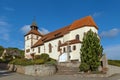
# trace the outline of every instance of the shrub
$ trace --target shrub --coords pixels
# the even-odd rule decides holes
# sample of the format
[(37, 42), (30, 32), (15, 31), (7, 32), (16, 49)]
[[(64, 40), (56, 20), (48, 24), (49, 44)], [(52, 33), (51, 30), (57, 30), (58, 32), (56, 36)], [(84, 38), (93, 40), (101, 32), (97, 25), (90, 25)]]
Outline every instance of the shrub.
[(82, 71), (86, 72), (90, 69), (89, 65), (88, 65), (85, 63), (81, 63), (79, 69), (80, 67), (80, 71)]
[(11, 61), (10, 64), (20, 65), (27, 66), (25, 65), (30, 65), (34, 64), (33, 61), (25, 59), (15, 59)]
[(37, 64), (44, 64), (45, 61), (42, 59), (37, 59), (32, 61), (34, 62), (32, 63)]
[(44, 53), (40, 55), (40, 59), (43, 59), (46, 63), (49, 59), (49, 55)]
[(46, 62), (42, 59), (31, 60), (25, 59), (15, 59), (10, 62), (8, 63), (12, 64), (25, 66), (29, 65), (40, 64), (44, 64)]
[(9, 61), (13, 60), (13, 57), (10, 55), (6, 55), (2, 57), (4, 58), (3, 59), (7, 60), (5, 61)]
[(40, 55), (36, 55), (35, 54), (34, 59), (40, 59)]
[(46, 62), (46, 64), (57, 65), (57, 61), (54, 59), (50, 58), (48, 62)]

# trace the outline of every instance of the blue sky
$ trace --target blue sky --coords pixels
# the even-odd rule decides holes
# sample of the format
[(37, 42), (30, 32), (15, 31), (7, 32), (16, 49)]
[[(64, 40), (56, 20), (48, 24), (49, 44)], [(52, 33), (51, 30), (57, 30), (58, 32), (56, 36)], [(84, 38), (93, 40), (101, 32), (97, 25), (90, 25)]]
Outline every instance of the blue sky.
[(46, 33), (50, 32), (70, 24), (74, 21), (78, 19), (82, 18), (86, 16), (91, 15), (94, 19), (99, 28), (99, 34), (101, 37), (101, 44), (102, 44), (104, 49), (104, 53), (106, 53), (108, 58), (111, 59), (120, 59), (120, 14), (120, 0), (0, 0), (0, 45), (4, 46), (5, 47), (17, 47), (21, 49), (24, 49), (24, 34), (29, 30), (29, 26), (32, 22), (35, 15), (36, 19), (36, 21), (38, 25), (41, 32)]

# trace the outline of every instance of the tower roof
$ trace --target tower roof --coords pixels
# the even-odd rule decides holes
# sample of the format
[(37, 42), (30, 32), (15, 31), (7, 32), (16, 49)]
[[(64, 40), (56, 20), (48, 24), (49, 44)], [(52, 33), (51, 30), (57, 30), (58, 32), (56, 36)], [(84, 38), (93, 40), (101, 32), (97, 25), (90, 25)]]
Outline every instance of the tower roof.
[(30, 35), (28, 34), (33, 34), (41, 36), (43, 36), (38, 30), (37, 24), (35, 20), (34, 19), (30, 27), (32, 29), (24, 36)]
[(37, 24), (35, 20), (34, 20), (31, 25), (32, 26), (36, 26), (37, 28)]

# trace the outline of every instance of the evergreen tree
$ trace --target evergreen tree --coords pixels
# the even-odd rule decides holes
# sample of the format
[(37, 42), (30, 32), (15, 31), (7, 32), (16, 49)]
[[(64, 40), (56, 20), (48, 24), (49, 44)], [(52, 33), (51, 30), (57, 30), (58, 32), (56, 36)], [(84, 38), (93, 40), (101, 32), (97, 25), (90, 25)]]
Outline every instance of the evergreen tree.
[(82, 71), (86, 71), (85, 68), (82, 67), (84, 67), (83, 64), (87, 66), (87, 70), (95, 71), (99, 69), (98, 68), (100, 64), (100, 59), (102, 55), (103, 49), (101, 45), (100, 44), (100, 40), (97, 34), (95, 33), (91, 30), (90, 30), (84, 35), (82, 45), (80, 51), (81, 49), (81, 62), (80, 69), (81, 67)]

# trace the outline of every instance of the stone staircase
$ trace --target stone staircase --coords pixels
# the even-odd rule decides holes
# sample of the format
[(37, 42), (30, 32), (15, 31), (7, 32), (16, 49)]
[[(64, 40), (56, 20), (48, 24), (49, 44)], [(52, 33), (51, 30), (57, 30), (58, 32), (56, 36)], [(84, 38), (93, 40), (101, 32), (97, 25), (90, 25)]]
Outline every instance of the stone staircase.
[(67, 63), (60, 63), (57, 65), (57, 69), (58, 69), (56, 74), (61, 75), (70, 75), (77, 74), (79, 71), (79, 63), (74, 63), (71, 62)]

